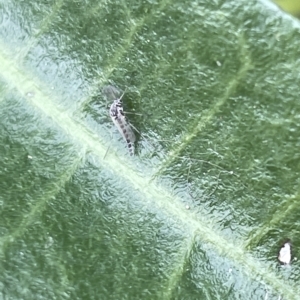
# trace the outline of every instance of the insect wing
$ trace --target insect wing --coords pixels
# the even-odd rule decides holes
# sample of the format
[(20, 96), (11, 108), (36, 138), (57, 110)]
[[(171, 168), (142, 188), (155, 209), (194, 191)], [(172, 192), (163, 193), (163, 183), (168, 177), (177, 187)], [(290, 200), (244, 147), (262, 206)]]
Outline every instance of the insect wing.
[(111, 85), (107, 85), (106, 87), (105, 85), (102, 91), (107, 101), (109, 101), (109, 102), (119, 98), (120, 94), (120, 91), (115, 87)]

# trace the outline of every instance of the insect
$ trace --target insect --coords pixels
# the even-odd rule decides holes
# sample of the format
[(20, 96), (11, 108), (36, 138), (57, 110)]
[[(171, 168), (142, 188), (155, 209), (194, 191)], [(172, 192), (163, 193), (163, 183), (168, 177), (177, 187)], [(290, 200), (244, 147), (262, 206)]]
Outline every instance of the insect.
[(134, 155), (134, 143), (136, 139), (135, 135), (129, 123), (126, 118), (123, 110), (122, 97), (124, 96), (125, 92), (122, 94), (120, 98), (117, 98), (118, 91), (115, 87), (111, 86), (107, 86), (106, 88), (105, 86), (104, 92), (112, 98), (114, 99), (112, 104), (111, 104), (109, 112), (112, 120), (115, 125), (126, 142), (131, 156)]

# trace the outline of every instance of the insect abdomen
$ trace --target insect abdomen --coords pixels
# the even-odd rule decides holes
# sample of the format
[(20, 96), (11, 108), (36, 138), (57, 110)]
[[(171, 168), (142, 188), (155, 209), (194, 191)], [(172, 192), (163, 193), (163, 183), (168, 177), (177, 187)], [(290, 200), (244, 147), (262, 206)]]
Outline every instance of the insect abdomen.
[(119, 99), (115, 100), (111, 106), (110, 110), (110, 114), (113, 121), (115, 125), (118, 129), (120, 133), (123, 137), (127, 144), (127, 146), (129, 150), (130, 155), (134, 155), (134, 149), (135, 135), (132, 129), (127, 121), (123, 111), (123, 108), (121, 103)]

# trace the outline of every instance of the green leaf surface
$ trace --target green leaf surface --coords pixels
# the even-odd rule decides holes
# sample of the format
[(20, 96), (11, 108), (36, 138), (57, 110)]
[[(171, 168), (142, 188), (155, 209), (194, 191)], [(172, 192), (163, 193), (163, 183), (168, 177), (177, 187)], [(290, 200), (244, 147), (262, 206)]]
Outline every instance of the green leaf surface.
[[(268, 2), (251, 0), (181, 1), (69, 1), (34, 1), (0, 0), (0, 7), (0, 241), (0, 299), (298, 299), (300, 272), (297, 256), (299, 245), (300, 136), (299, 132), (300, 104), (298, 99), (300, 82), (300, 24)], [(123, 100), (128, 119), (139, 130), (135, 157), (130, 157), (123, 140), (109, 117), (108, 110), (111, 103), (101, 91), (108, 83), (125, 92)], [(293, 261), (291, 266), (280, 266), (276, 258), (281, 244), (287, 237), (293, 242)]]

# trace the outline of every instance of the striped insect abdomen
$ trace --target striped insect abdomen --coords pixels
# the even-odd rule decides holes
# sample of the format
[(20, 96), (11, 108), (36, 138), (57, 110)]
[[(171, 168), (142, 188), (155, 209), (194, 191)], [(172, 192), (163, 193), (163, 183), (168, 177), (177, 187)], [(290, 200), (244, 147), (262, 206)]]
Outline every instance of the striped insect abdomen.
[(122, 99), (116, 99), (118, 100), (114, 100), (114, 101), (110, 108), (110, 115), (113, 122), (118, 129), (120, 133), (123, 137), (127, 144), (127, 146), (129, 150), (130, 155), (134, 155), (134, 143), (136, 139), (135, 135), (133, 131), (124, 114), (122, 105), (121, 100)]

